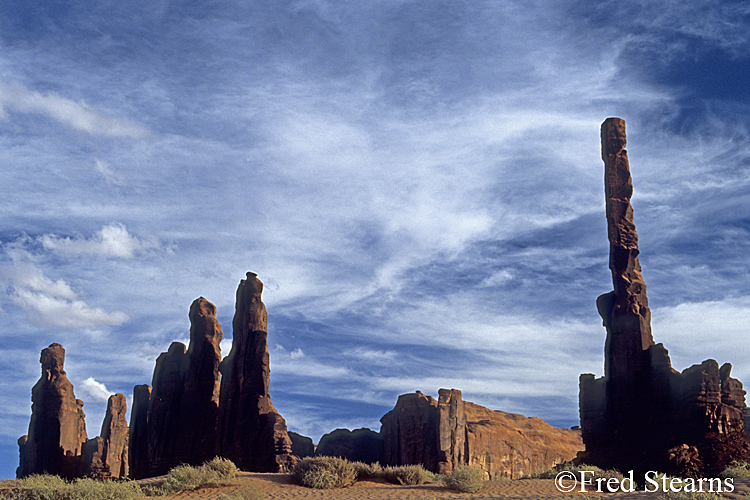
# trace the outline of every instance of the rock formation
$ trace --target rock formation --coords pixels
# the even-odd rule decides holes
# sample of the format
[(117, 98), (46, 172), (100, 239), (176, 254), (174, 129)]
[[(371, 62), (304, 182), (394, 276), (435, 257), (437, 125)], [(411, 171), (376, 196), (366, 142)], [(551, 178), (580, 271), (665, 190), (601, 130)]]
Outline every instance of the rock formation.
[(107, 408), (100, 435), (87, 441), (84, 446), (84, 470), (86, 475), (102, 479), (115, 478), (123, 478), (129, 476), (128, 451), (128, 442), (129, 436), (126, 418), (127, 406), (126, 399), (123, 394), (116, 394), (109, 397)]
[(152, 382), (152, 392), (149, 404), (147, 423), (148, 476), (156, 476), (166, 474), (169, 470), (182, 462), (176, 454), (177, 442), (185, 437), (179, 435), (178, 428), (180, 421), (181, 405), (180, 405), (183, 389), (183, 364), (185, 356), (185, 345), (174, 341), (170, 346), (168, 352), (160, 354), (157, 359)]
[(321, 456), (333, 456), (366, 463), (383, 462), (382, 452), (383, 444), (383, 438), (381, 434), (366, 428), (362, 428), (351, 431), (347, 429), (337, 429), (321, 437), (316, 450), (315, 454)]
[(302, 458), (315, 455), (316, 446), (310, 437), (304, 436), (294, 432), (289, 431), (287, 434), (291, 441), (292, 445), (292, 452), (295, 457)]
[(180, 439), (177, 448), (177, 454), (184, 463), (199, 464), (211, 459), (216, 455), (216, 434), (217, 430), (220, 384), (219, 366), (221, 361), (220, 343), (223, 337), (222, 329), (216, 317), (216, 307), (201, 296), (192, 303), (189, 314), (191, 324), (189, 348), (187, 352), (188, 365), (183, 378), (183, 392), (181, 402), (181, 418), (179, 426)]
[(293, 464), (291, 441), (288, 436), (285, 421), (276, 411), (271, 402), (268, 389), (270, 372), (267, 342), (267, 316), (265, 307), (261, 299), (263, 285), (254, 273), (247, 273), (247, 279), (240, 282), (236, 296), (236, 307), (233, 323), (233, 341), (230, 353), (221, 363), (220, 368), (222, 377), (220, 395), (218, 446), (219, 454), (234, 461), (240, 469), (264, 472), (278, 472), (283, 465)]
[(130, 475), (136, 479), (141, 479), (148, 476), (148, 413), (151, 394), (151, 386), (143, 384), (134, 387), (133, 396), (133, 405), (131, 411), (131, 419), (129, 429), (129, 447), (128, 454)]
[(105, 418), (102, 425), (101, 435), (105, 444), (105, 462), (110, 471), (111, 477), (118, 478), (128, 477), (129, 473), (128, 452), (128, 427), (126, 417), (127, 408), (126, 397), (122, 394), (117, 393), (109, 397)]
[(40, 360), (42, 371), (41, 377), (32, 390), (32, 411), (28, 435), (19, 439), (20, 455), (20, 465), (17, 471), (18, 477), (42, 473), (56, 474), (69, 479), (83, 475), (83, 446), (87, 439), (82, 401), (75, 398), (73, 386), (67, 378), (64, 368), (65, 351), (62, 345), (54, 343), (42, 350)]
[(556, 428), (537, 418), (491, 410), (462, 400), (461, 391), (441, 389), (437, 400), (420, 392), (400, 396), (394, 409), (381, 419), (383, 440), (383, 462), (387, 465), (421, 464), (433, 472), (448, 473), (457, 465), (464, 464), (480, 467), (488, 479), (517, 478), (529, 473), (547, 469), (558, 463), (573, 459), (583, 447), (579, 431)]
[(731, 364), (720, 368), (713, 359), (684, 370), (681, 374), (673, 369), (666, 348), (661, 344), (655, 344), (652, 337), (646, 288), (638, 258), (638, 241), (630, 200), (633, 190), (626, 148), (625, 121), (610, 117), (602, 124), (602, 155), (605, 165), (606, 213), (610, 245), (609, 266), (612, 272), (614, 291), (597, 298), (597, 308), (606, 328), (604, 377), (597, 379), (591, 374), (581, 375), (579, 401), (583, 440), (586, 445), (585, 462), (597, 465), (642, 473), (650, 469), (683, 474), (716, 474), (731, 458), (744, 454), (749, 448), (743, 425), (744, 392), (740, 382), (730, 377)]
[[(216, 455), (216, 438), (220, 383), (219, 366), (221, 359), (220, 346), (222, 331), (217, 319), (215, 306), (201, 296), (193, 302), (190, 308), (191, 334), (189, 350), (180, 342), (172, 343), (168, 351), (157, 358), (146, 418), (146, 460), (148, 465), (144, 471), (140, 455), (134, 461), (134, 477), (165, 474), (169, 469), (182, 463), (198, 465)], [(136, 400), (141, 412), (141, 403), (147, 396), (144, 389), (140, 389), (141, 394)], [(139, 414), (142, 421), (135, 427), (139, 433), (143, 427), (143, 415)], [(137, 441), (138, 453), (142, 453), (142, 441)]]

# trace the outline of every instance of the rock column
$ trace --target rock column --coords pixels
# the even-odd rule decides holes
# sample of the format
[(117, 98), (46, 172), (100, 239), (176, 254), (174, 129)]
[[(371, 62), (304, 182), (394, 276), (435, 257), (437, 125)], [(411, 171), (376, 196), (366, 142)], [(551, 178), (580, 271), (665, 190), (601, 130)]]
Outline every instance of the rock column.
[(55, 474), (68, 478), (78, 477), (83, 474), (83, 465), (82, 450), (87, 438), (82, 401), (75, 398), (73, 386), (67, 378), (64, 368), (65, 351), (62, 345), (55, 343), (42, 350), (40, 361), (42, 368), (41, 377), (32, 390), (32, 413), (27, 438), (19, 440), (21, 460), (17, 473), (18, 477), (44, 473)]
[(291, 441), (288, 436), (285, 421), (274, 409), (269, 394), (269, 356), (267, 344), (267, 313), (261, 298), (263, 285), (254, 273), (247, 273), (247, 279), (240, 282), (236, 296), (236, 307), (233, 323), (233, 343), (229, 355), (221, 362), (220, 369), (222, 374), (220, 396), (219, 427), (219, 454), (234, 461), (240, 469), (263, 472), (277, 472), (281, 466), (292, 463)]

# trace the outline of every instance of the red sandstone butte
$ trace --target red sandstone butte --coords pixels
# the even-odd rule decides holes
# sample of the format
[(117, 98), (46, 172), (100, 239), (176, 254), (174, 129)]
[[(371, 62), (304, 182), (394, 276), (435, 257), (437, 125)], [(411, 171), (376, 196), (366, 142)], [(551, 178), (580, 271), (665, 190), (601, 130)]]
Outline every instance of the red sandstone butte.
[(463, 401), (461, 391), (454, 389), (440, 389), (438, 400), (419, 392), (401, 395), (394, 409), (381, 418), (383, 441), (383, 462), (387, 465), (421, 464), (433, 472), (450, 473), (456, 465), (465, 464), (481, 468), (488, 479), (519, 478), (530, 473), (547, 469), (559, 463), (573, 459), (583, 447), (579, 431), (556, 428), (538, 418), (491, 410), (472, 403)]

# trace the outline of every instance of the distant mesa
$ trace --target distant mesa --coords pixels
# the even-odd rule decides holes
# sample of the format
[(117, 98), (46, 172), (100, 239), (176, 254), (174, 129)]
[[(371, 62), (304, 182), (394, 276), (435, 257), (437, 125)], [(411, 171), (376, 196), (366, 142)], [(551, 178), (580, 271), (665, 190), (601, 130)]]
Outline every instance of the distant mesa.
[(311, 438), (289, 430), (288, 435), (292, 443), (292, 451), (293, 455), (300, 458), (315, 456), (316, 446)]
[(361, 428), (352, 431), (345, 429), (337, 429), (329, 433), (322, 436), (317, 446), (315, 454), (322, 456), (334, 456), (344, 458), (353, 461), (357, 461), (367, 463), (382, 462), (383, 438), (381, 434), (366, 428)]
[(395, 408), (381, 418), (381, 433), (383, 437), (383, 464), (389, 465), (423, 464), (428, 470), (443, 474), (450, 473), (457, 465), (466, 464), (483, 469), (486, 479), (518, 478), (533, 472), (547, 469), (559, 463), (574, 459), (583, 448), (580, 432), (574, 430), (555, 428), (539, 418), (491, 410), (473, 403), (463, 401), (461, 391), (454, 389), (440, 389), (438, 400), (419, 392), (400, 395)]
[(618, 118), (609, 118), (602, 124), (601, 133), (605, 178), (606, 214), (610, 247), (609, 265), (615, 290), (597, 298), (596, 304), (606, 329), (604, 377), (597, 378), (592, 374), (581, 374), (579, 400), (582, 434), (586, 449), (581, 459), (587, 463), (623, 471), (633, 470), (641, 474), (651, 469), (689, 477), (713, 477), (733, 460), (747, 458), (750, 448), (744, 425), (745, 393), (740, 382), (730, 377), (731, 365), (727, 363), (720, 368), (716, 361), (709, 359), (680, 373), (672, 368), (667, 348), (653, 342), (646, 288), (638, 258), (638, 240), (630, 200), (633, 190), (626, 147), (625, 121)]

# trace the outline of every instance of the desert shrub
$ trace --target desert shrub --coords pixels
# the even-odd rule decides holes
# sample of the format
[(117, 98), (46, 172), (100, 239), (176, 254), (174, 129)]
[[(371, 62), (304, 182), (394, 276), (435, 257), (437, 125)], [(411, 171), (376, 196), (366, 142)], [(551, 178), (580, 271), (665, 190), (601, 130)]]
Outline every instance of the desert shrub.
[(427, 473), (428, 481), (433, 482), (444, 482), (445, 478), (445, 475), (433, 472), (428, 470)]
[(230, 461), (226, 459), (216, 458), (200, 466), (180, 465), (171, 469), (168, 473), (166, 478), (161, 488), (167, 494), (173, 494), (182, 491), (194, 490), (200, 487), (212, 484), (222, 485), (231, 484), (231, 480), (235, 477), (237, 470), (236, 466)]
[(446, 476), (444, 482), (448, 488), (462, 492), (473, 493), (477, 492), (482, 488), (484, 477), (484, 472), (482, 469), (473, 467), (466, 465), (457, 465), (450, 474)]
[(144, 494), (135, 481), (101, 481), (88, 478), (81, 478), (69, 483), (57, 476), (41, 475), (34, 475), (17, 481), (16, 488), (10, 492), (9, 497), (14, 500), (134, 500), (144, 498)]
[(31, 500), (54, 500), (60, 497), (62, 493), (70, 486), (68, 482), (58, 476), (50, 475), (31, 475), (24, 478), (17, 480), (14, 485), (16, 488), (9, 493), (9, 497), (14, 499)]
[(321, 456), (317, 457), (306, 457), (293, 466), (292, 472), (293, 478), (300, 484), (307, 487), (319, 489), (327, 489), (345, 486), (354, 483), (357, 478), (357, 471), (352, 463), (345, 459), (336, 457)]
[(237, 467), (231, 460), (217, 456), (203, 464), (202, 467), (203, 467), (211, 471), (215, 471), (221, 479), (234, 479), (238, 471)]
[(661, 498), (668, 500), (721, 500), (724, 498), (721, 494), (714, 492), (689, 492), (681, 491), (677, 492), (667, 491)]
[(362, 462), (353, 462), (351, 463), (355, 470), (357, 475), (357, 479), (372, 479), (377, 478), (382, 476), (383, 469), (379, 462), (375, 462), (370, 464)]
[(741, 479), (750, 477), (750, 463), (746, 462), (733, 462), (719, 474), (719, 477), (724, 478), (728, 478)]
[(391, 483), (405, 485), (418, 485), (423, 484), (430, 479), (427, 472), (422, 465), (404, 465), (402, 466), (390, 466), (383, 469), (383, 477)]
[(580, 475), (581, 471), (588, 471), (593, 472), (593, 475), (586, 475), (586, 479), (595, 480), (599, 478), (609, 479), (614, 477), (620, 481), (625, 477), (620, 472), (614, 469), (602, 469), (598, 467), (584, 464), (578, 465), (572, 465), (567, 463), (563, 463), (555, 466), (545, 471), (541, 471), (533, 473), (526, 478), (535, 479), (554, 479), (561, 471), (568, 471), (573, 473), (580, 480)]
[(251, 488), (242, 488), (227, 493), (223, 493), (218, 496), (217, 500), (265, 500), (265, 494), (257, 489)]

